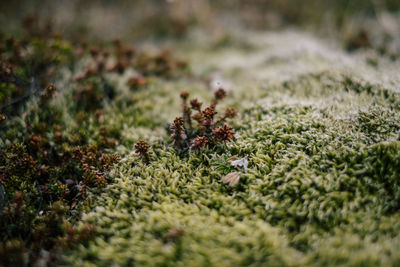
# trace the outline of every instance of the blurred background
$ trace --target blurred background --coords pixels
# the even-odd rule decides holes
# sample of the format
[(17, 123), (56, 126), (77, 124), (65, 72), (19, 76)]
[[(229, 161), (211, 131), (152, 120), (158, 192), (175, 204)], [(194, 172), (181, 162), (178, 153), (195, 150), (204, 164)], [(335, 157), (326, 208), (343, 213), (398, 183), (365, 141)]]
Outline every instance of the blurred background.
[(0, 28), (2, 32), (18, 34), (21, 30), (21, 21), (26, 24), (33, 24), (32, 20), (27, 19), (23, 22), (27, 15), (36, 15), (41, 23), (45, 22), (69, 39), (111, 40), (117, 38), (127, 41), (179, 39), (186, 39), (200, 30), (208, 36), (215, 36), (222, 43), (231, 41), (228, 33), (237, 31), (250, 30), (262, 31), (267, 30), (279, 30), (287, 28), (299, 28), (327, 38), (332, 37), (342, 42), (345, 48), (350, 51), (363, 47), (372, 47), (384, 54), (394, 57), (399, 54), (400, 48), (399, 42), (400, 30), (400, 0), (394, 0), (235, 0), (116, 0), (112, 1), (100, 0), (10, 0), (1, 0), (0, 5)]

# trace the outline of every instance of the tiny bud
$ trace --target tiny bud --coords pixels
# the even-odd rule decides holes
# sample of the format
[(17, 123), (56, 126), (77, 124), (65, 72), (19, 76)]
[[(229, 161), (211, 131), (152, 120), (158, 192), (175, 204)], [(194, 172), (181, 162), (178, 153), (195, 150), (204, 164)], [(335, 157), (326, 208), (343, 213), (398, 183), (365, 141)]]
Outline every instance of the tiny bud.
[(180, 97), (184, 100), (186, 100), (188, 98), (189, 94), (187, 91), (182, 91), (180, 95)]
[(200, 102), (196, 99), (192, 99), (190, 102), (192, 109), (196, 110), (200, 110), (202, 105), (202, 102)]
[(208, 141), (207, 137), (203, 136), (197, 136), (194, 140), (194, 141), (191, 147), (191, 150), (199, 150), (205, 147), (208, 142)]
[(221, 88), (219, 88), (214, 94), (216, 99), (219, 100), (223, 99), (226, 95), (226, 93), (225, 89)]

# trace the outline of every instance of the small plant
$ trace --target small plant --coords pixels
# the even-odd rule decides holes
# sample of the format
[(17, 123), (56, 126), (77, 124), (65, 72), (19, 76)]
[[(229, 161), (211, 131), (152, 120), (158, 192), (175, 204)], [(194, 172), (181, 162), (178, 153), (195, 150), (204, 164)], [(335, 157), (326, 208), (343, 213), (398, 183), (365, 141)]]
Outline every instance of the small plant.
[[(226, 124), (227, 119), (235, 117), (237, 113), (235, 109), (231, 108), (227, 108), (223, 116), (216, 118), (217, 113), (216, 108), (217, 104), (226, 96), (226, 92), (222, 87), (214, 93), (214, 98), (211, 104), (203, 110), (201, 108), (203, 103), (196, 99), (188, 101), (189, 93), (185, 91), (181, 92), (180, 97), (182, 101), (182, 117), (175, 118), (168, 128), (174, 146), (179, 152), (183, 153), (189, 151), (197, 151), (203, 149), (207, 146), (212, 147), (220, 143), (224, 143), (232, 141), (234, 138), (234, 131), (233, 127)], [(193, 111), (195, 114), (191, 115)]]
[(150, 152), (150, 147), (147, 142), (143, 141), (140, 141), (135, 144), (135, 152), (143, 159), (145, 163), (149, 163), (151, 159)]

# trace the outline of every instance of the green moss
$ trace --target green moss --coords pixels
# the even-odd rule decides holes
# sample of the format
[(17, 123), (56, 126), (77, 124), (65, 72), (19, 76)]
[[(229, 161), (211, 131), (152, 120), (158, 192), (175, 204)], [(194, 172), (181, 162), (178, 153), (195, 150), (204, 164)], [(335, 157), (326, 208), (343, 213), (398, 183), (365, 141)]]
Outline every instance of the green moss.
[[(104, 266), (109, 264), (154, 266), (158, 265), (231, 266), (239, 265), (310, 266), (342, 265), (357, 266), (396, 265), (400, 258), (398, 251), (400, 242), (398, 216), (400, 141), (399, 129), (400, 121), (395, 114), (397, 90), (385, 89), (379, 81), (369, 82), (359, 78), (359, 73), (348, 74), (340, 73), (338, 64), (331, 69), (329, 60), (319, 55), (307, 57), (300, 55), (298, 59), (318, 66), (305, 73), (295, 67), (291, 77), (278, 77), (267, 82), (254, 82), (253, 77), (264, 71), (268, 74), (271, 68), (263, 65), (236, 67), (245, 73), (229, 76), (236, 86), (227, 99), (227, 105), (238, 107), (240, 117), (232, 122), (236, 130), (236, 140), (231, 144), (180, 157), (163, 139), (167, 137), (162, 125), (179, 114), (178, 92), (183, 89), (203, 99), (207, 92), (202, 86), (182, 80), (166, 82), (153, 80), (149, 90), (136, 92), (132, 105), (121, 104), (110, 116), (123, 125), (119, 149), (125, 156), (109, 175), (115, 180), (100, 196), (93, 196), (93, 206), (83, 218), (83, 222), (97, 225), (98, 231), (95, 239), (86, 246), (78, 246), (64, 260), (77, 266), (94, 265)], [(243, 157), (248, 155), (249, 171), (243, 173), (237, 186), (230, 187), (222, 183), (227, 158), (232, 156)], [(153, 160), (145, 165), (133, 151), (133, 143), (141, 139), (152, 141)], [(233, 66), (226, 66), (217, 59), (205, 58), (195, 71), (201, 73), (212, 65), (229, 73)], [(169, 242), (164, 241), (171, 229), (183, 229), (184, 234)], [(278, 71), (285, 71), (291, 62), (283, 60), (275, 66)], [(152, 123), (140, 123), (139, 114), (149, 119)], [(230, 51), (228, 55), (241, 57), (240, 51)], [(155, 105), (146, 107), (149, 98)]]
[[(116, 181), (96, 201), (97, 207), (84, 218), (85, 222), (96, 224), (100, 228), (98, 238), (87, 247), (80, 247), (68, 258), (78, 265), (89, 263), (104, 265), (113, 262), (123, 265), (133, 263), (141, 265), (217, 265), (221, 266), (244, 265), (298, 265), (309, 264), (322, 266), (339, 264), (356, 265), (396, 264), (400, 256), (395, 250), (400, 238), (395, 230), (397, 226), (381, 225), (380, 221), (393, 221), (397, 216), (400, 191), (399, 184), (400, 142), (382, 135), (380, 140), (374, 142), (367, 135), (359, 136), (359, 126), (345, 128), (346, 122), (336, 123), (328, 119), (315, 118), (322, 112), (313, 106), (292, 106), (283, 105), (272, 107), (256, 106), (248, 110), (243, 120), (236, 122), (239, 129), (236, 142), (228, 147), (228, 151), (217, 149), (217, 153), (207, 150), (200, 154), (191, 153), (187, 158), (179, 158), (174, 152), (159, 145), (154, 147), (156, 159), (148, 165), (143, 165), (136, 156), (127, 156), (112, 173)], [(218, 170), (219, 162), (224, 155), (249, 156), (249, 172), (242, 176), (239, 187), (229, 188), (220, 181), (224, 173)], [(168, 229), (181, 227), (186, 231), (178, 243), (164, 243), (163, 239)], [(394, 124), (398, 125), (398, 119), (392, 118)], [(381, 257), (380, 252), (391, 256)]]
[[(104, 153), (118, 152), (123, 158), (109, 173), (101, 161), (94, 164), (108, 183), (105, 189), (92, 188), (82, 208), (85, 212), (76, 229), (84, 229), (84, 225), (96, 225), (96, 233), (62, 252), (64, 264), (79, 266), (242, 266), (320, 266), (335, 265), (358, 266), (397, 266), (400, 260), (400, 183), (400, 132), (398, 79), (392, 74), (399, 63), (383, 61), (372, 67), (365, 60), (370, 54), (349, 55), (303, 33), (289, 31), (276, 33), (252, 33), (233, 34), (216, 42), (209, 41), (209, 48), (217, 45), (218, 49), (206, 49), (194, 40), (174, 44), (181, 54), (192, 60), (193, 75), (179, 76), (165, 61), (171, 60), (171, 66), (179, 64), (167, 55), (143, 56), (141, 64), (134, 65), (124, 73), (106, 72), (91, 76), (77, 82), (72, 80), (94, 62), (93, 57), (69, 58), (74, 46), (55, 39), (51, 46), (67, 57), (56, 61), (63, 64), (55, 78), (58, 96), (42, 105), (37, 95), (25, 101), (24, 112), (10, 118), (0, 125), (0, 148), (19, 142), (26, 144), (37, 134), (43, 139), (45, 155), (33, 151), (38, 166), (62, 159), (59, 153), (70, 152), (78, 145), (95, 145)], [(231, 123), (235, 126), (236, 138), (233, 142), (181, 155), (171, 145), (165, 126), (182, 112), (178, 93), (185, 90), (206, 104), (211, 94), (207, 83), (215, 80), (227, 80), (228, 97), (219, 111), (230, 105), (238, 109), (240, 116)], [(54, 170), (45, 179), (61, 178), (49, 187), (52, 198), (61, 198), (65, 179), (76, 176), (89, 184), (95, 183), (94, 173), (82, 167), (79, 162), (71, 163)], [(22, 173), (25, 166), (15, 166), (15, 175), (8, 177), (8, 199), (17, 189), (26, 194), (38, 195), (34, 182), (38, 175)], [(243, 170), (238, 184), (232, 188), (222, 182), (222, 177), (232, 170), (227, 159), (233, 157), (249, 157), (249, 171)], [(134, 153), (134, 145), (139, 139), (151, 144), (151, 161), (147, 163)], [(132, 71), (141, 69), (147, 77), (145, 86), (133, 90), (127, 85)], [(68, 229), (62, 216), (50, 217), (57, 222), (54, 229), (66, 243), (71, 236), (64, 236)], [(19, 253), (22, 245), (18, 238), (7, 242), (0, 252), (13, 250)], [(45, 217), (35, 221), (39, 233), (46, 233)], [(36, 217), (38, 200), (27, 200), (33, 206), (26, 215)], [(3, 159), (2, 166), (13, 166), (9, 152)], [(213, 70), (223, 73), (223, 78), (211, 78)], [(10, 232), (18, 232), (21, 225), (13, 222)], [(43, 43), (37, 42), (34, 49), (43, 50)], [(80, 210), (70, 209), (72, 220)], [(7, 86), (3, 95), (13, 94)], [(60, 240), (47, 238), (51, 245)]]

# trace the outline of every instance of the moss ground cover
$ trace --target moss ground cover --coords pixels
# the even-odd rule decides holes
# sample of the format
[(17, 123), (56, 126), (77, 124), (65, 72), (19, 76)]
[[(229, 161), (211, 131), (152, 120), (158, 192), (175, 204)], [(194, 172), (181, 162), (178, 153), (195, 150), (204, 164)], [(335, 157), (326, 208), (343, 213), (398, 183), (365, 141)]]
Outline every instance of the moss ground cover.
[[(123, 148), (126, 154), (110, 173), (115, 182), (107, 187), (101, 195), (94, 198), (92, 210), (83, 216), (83, 222), (97, 225), (98, 235), (86, 246), (78, 246), (67, 258), (67, 262), (82, 265), (178, 266), (182, 265), (201, 266), (271, 265), (275, 266), (334, 265), (366, 266), (397, 265), (399, 261), (399, 204), (400, 146), (399, 93), (398, 88), (387, 86), (394, 81), (368, 80), (361, 78), (365, 73), (356, 69), (350, 70), (352, 64), (359, 64), (360, 69), (368, 69), (371, 77), (385, 70), (378, 68), (369, 68), (364, 55), (347, 55), (339, 50), (331, 50), (348, 61), (332, 63), (332, 59), (318, 53), (307, 54), (307, 46), (319, 46), (321, 41), (303, 36), (305, 46), (298, 53), (300, 63), (295, 67), (285, 60), (287, 51), (282, 51), (274, 41), (253, 52), (231, 47), (227, 50), (229, 64), (209, 56), (192, 71), (204, 76), (210, 68), (220, 70), (233, 85), (227, 97), (227, 105), (234, 106), (239, 110), (239, 117), (233, 120), (237, 136), (233, 142), (183, 156), (167, 144), (166, 132), (156, 129), (131, 138), (150, 140), (154, 160), (147, 164), (128, 148)], [(207, 97), (206, 86), (182, 80), (169, 94), (159, 98), (156, 103), (173, 116), (181, 114), (177, 105), (172, 110), (167, 103), (177, 102), (180, 89), (189, 90), (193, 96)], [(219, 169), (221, 163), (231, 156), (248, 157), (249, 165), (236, 186), (231, 187), (221, 182), (225, 173)], [(274, 54), (274, 63), (247, 62), (241, 66), (241, 55), (264, 54), (267, 62), (270, 57), (269, 50), (281, 51)], [(187, 58), (197, 58), (203, 51), (190, 50)], [(290, 66), (292, 73), (289, 78), (284, 72)], [(269, 78), (271, 69), (279, 75)], [(163, 86), (158, 86), (153, 93), (158, 91), (163, 92)], [(391, 63), (382, 68), (397, 67)], [(289, 32), (288, 36), (299, 36)]]
[[(398, 40), (387, 32), (360, 30), (330, 38), (296, 29), (266, 31), (231, 28), (210, 35), (207, 30), (187, 27), (202, 23), (200, 14), (190, 23), (171, 19), (172, 14), (162, 17), (174, 27), (147, 30), (167, 37), (165, 41), (154, 39), (135, 43), (106, 39), (75, 41), (78, 35), (62, 36), (34, 16), (23, 19), (24, 31), (13, 38), (0, 34), (0, 242), (0, 266), (52, 265), (83, 266), (398, 266), (400, 261), (400, 89)], [(291, 25), (308, 13), (304, 9), (296, 20), (290, 8), (271, 1), (272, 7), (284, 10), (283, 17)], [(359, 20), (354, 16), (338, 23), (344, 32)], [(389, 41), (381, 44), (372, 38), (386, 33)], [(398, 14), (391, 14), (388, 23), (399, 20)], [(244, 10), (258, 5), (249, 1)], [(355, 12), (350, 4), (346, 12)], [(395, 2), (387, 1), (387, 5), (396, 6)]]

